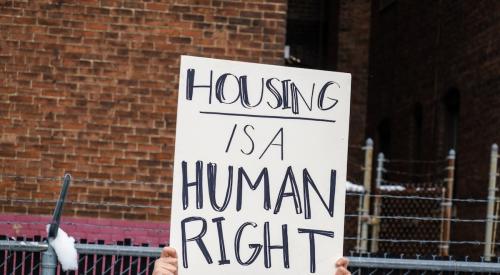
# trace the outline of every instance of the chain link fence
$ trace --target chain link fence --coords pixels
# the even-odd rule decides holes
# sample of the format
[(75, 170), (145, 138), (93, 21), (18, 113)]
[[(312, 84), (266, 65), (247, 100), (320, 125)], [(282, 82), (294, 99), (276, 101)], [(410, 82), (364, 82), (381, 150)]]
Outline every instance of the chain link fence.
[[(75, 244), (79, 255), (79, 267), (78, 271), (63, 272), (58, 264), (55, 270), (55, 275), (65, 274), (69, 275), (78, 274), (126, 275), (139, 274), (152, 274), (155, 259), (160, 255), (161, 248), (90, 244)], [(351, 255), (349, 268), (352, 274), (455, 274), (463, 273), (482, 274), (500, 274), (500, 258), (495, 262), (471, 262), (466, 260), (458, 261), (450, 257), (445, 259), (436, 257), (432, 258), (426, 258), (408, 259), (401, 256), (397, 258), (386, 257), (371, 257), (367, 254), (362, 257)], [(44, 262), (43, 254), (49, 249), (45, 242), (0, 241), (0, 272), (4, 274), (48, 274), (44, 268), (50, 263)]]
[[(365, 153), (365, 164), (349, 162), (349, 169), (358, 169), (356, 178), (348, 178), (346, 205), (344, 253), (351, 258), (350, 268), (353, 274), (454, 274), (459, 272), (472, 273), (500, 273), (500, 259), (495, 258), (495, 251), (500, 245), (496, 240), (499, 206), (499, 201), (496, 195), (496, 179), (498, 175), (497, 165), (493, 161), (499, 158), (497, 151), (492, 150), (492, 167), (490, 171), (490, 195), (485, 199), (453, 197), (453, 183), (454, 159), (452, 154), (442, 160), (416, 161), (389, 159), (379, 155), (373, 166), (371, 161), (373, 146), (368, 143), (364, 147), (349, 147)], [(159, 254), (160, 248), (143, 246), (117, 245), (105, 245), (103, 240), (100, 244), (76, 244), (79, 255), (79, 271), (66, 274), (150, 274), (155, 259)], [(23, 239), (9, 240), (0, 236), (0, 274), (41, 274), (45, 265), (43, 254), (48, 248), (42, 237), (27, 236)], [(76, 197), (69, 196), (66, 202), (67, 206), (91, 207), (104, 211), (113, 207), (141, 209), (152, 209), (157, 212), (164, 211), (166, 206), (152, 205), (136, 203), (131, 205), (114, 202), (79, 201)], [(490, 227), (491, 236), (486, 232), (486, 238), (469, 240), (455, 239), (450, 237), (450, 226), (459, 226), (464, 224), (475, 224), (479, 228)], [(53, 199), (12, 197), (0, 197), (0, 203), (11, 206), (31, 204), (38, 205), (54, 205), (57, 201)], [(475, 216), (461, 217), (452, 212), (452, 206), (457, 204), (489, 206), (488, 213), (476, 213)], [(485, 253), (481, 255), (462, 255), (458, 258), (449, 257), (449, 245), (484, 247)], [(152, 183), (130, 182), (119, 182), (130, 187)], [(17, 221), (0, 222), (0, 226), (13, 226)], [(105, 226), (93, 224), (90, 220), (77, 226)], [(0, 179), (12, 177), (23, 177), (18, 175), (0, 175)], [(57, 274), (64, 274), (57, 265)], [(92, 180), (93, 184), (100, 185), (99, 180)], [(55, 182), (58, 178), (44, 178)], [(117, 227), (109, 230), (124, 230)], [(372, 173), (376, 179), (371, 179)], [(115, 184), (111, 181), (105, 184)]]
[[(387, 158), (380, 152), (372, 166), (373, 143), (368, 139), (366, 145), (362, 147), (350, 146), (350, 150), (362, 150), (366, 152), (364, 164), (349, 161), (348, 169), (357, 169), (357, 178), (348, 178), (348, 190), (346, 204), (345, 253), (381, 255), (431, 255), (445, 257), (451, 255), (450, 247), (457, 249), (452, 251), (460, 251), (459, 257), (470, 256), (476, 260), (491, 260), (495, 255), (499, 245), (496, 241), (498, 228), (498, 217), (500, 206), (497, 195), (496, 180), (499, 175), (497, 166), (498, 150), (496, 144), (492, 145), (490, 175), (489, 194), (487, 198), (458, 198), (454, 196), (453, 187), (454, 187), (455, 151), (450, 149), (449, 155), (441, 159), (431, 160), (411, 160)], [(457, 228), (471, 225), (474, 230), (488, 228), (484, 234), (485, 239), (461, 239), (451, 235), (452, 228)], [(474, 209), (488, 209), (488, 213), (484, 211), (457, 214), (454, 210), (457, 205)], [(485, 252), (479, 256), (478, 251), (483, 248)], [(366, 171), (361, 178), (359, 171)], [(372, 181), (370, 173), (374, 176)]]
[[(72, 271), (64, 272), (58, 263), (55, 269), (55, 274), (65, 274), (69, 275), (84, 274), (118, 274), (122, 275), (143, 274), (152, 274), (155, 259), (160, 255), (161, 248), (93, 244), (75, 244), (79, 255), (78, 264), (78, 271)], [(49, 268), (51, 263), (43, 254), (47, 252), (48, 246), (46, 242), (3, 241), (0, 241), (0, 273), (7, 274), (54, 274)]]
[(429, 240), (434, 241), (421, 243), (409, 242), (378, 242), (378, 251), (382, 252), (416, 254), (425, 254), (429, 255), (442, 253), (441, 248), (446, 244), (437, 241), (446, 241), (443, 234), (446, 229), (443, 223), (446, 219), (445, 210), (447, 200), (446, 181), (451, 180), (446, 172), (448, 167), (453, 164), (447, 163), (446, 159), (431, 161), (414, 161), (383, 159), (381, 183), (375, 195), (375, 207), (379, 214), (378, 220), (380, 229), (379, 238), (384, 239), (411, 240)]

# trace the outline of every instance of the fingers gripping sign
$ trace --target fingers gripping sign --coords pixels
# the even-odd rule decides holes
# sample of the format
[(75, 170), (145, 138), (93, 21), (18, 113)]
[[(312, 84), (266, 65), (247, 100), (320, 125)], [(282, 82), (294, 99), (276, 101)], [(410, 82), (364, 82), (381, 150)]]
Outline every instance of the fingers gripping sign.
[[(154, 266), (153, 275), (178, 275), (178, 260), (177, 253), (175, 249), (171, 247), (164, 247), (161, 254), (160, 258), (156, 260)], [(335, 270), (334, 275), (351, 275), (347, 268), (349, 262), (347, 258), (339, 258), (335, 263)]]
[(348, 262), (349, 262), (347, 258), (341, 258), (337, 260), (335, 264), (336, 272), (335, 270), (335, 275), (350, 275), (351, 273), (347, 270)]
[(153, 275), (178, 275), (178, 264), (177, 253), (175, 249), (171, 247), (164, 247), (161, 253), (161, 254), (160, 258), (155, 261)]

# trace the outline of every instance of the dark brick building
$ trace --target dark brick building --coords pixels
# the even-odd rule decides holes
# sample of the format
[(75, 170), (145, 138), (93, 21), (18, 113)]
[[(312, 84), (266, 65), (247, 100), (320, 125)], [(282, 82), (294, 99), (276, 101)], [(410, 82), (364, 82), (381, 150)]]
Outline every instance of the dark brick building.
[[(375, 142), (375, 153), (382, 152), (390, 159), (407, 160), (409, 164), (396, 167), (399, 173), (421, 175), (432, 174), (433, 178), (404, 178), (392, 175), (385, 176), (395, 181), (407, 184), (431, 181), (432, 186), (443, 186), (445, 159), (450, 148), (457, 150), (456, 179), (453, 194), (455, 198), (474, 198), (483, 200), (487, 198), (490, 149), (492, 143), (500, 143), (500, 2), (488, 0), (476, 1), (412, 1), (408, 0), (342, 1), (294, 1), (289, 1), (287, 44), (291, 45), (291, 55), (301, 60), (298, 66), (330, 69), (351, 72), (353, 76), (350, 135), (349, 175), (353, 181), (360, 182), (360, 166), (363, 156), (353, 148), (362, 144), (366, 137), (372, 137)], [(484, 223), (452, 223), (451, 241), (484, 241)], [(456, 219), (484, 219), (486, 215), (486, 203), (455, 203), (453, 214)], [(482, 255), (483, 245), (457, 245), (451, 247), (450, 253), (456, 255)], [(433, 234), (439, 241), (439, 231)], [(420, 230), (415, 227), (404, 230)]]
[[(290, 46), (290, 54), (301, 62), (292, 62), (292, 66), (347, 72), (352, 73), (350, 130), (349, 135), (349, 143), (352, 148), (361, 146), (365, 141), (365, 135), (368, 82), (368, 56), (369, 50), (371, 5), (369, 0), (338, 1), (322, 0), (288, 0), (286, 45)], [(358, 149), (350, 149), (348, 171), (350, 179), (358, 182), (361, 178), (361, 170), (355, 164), (363, 163), (363, 152)]]
[[(431, 160), (444, 159), (449, 149), (457, 150), (457, 165), (454, 198), (487, 199), (490, 150), (491, 145), (500, 141), (500, 1), (427, 1), (381, 0), (372, 2), (371, 35), (367, 122), (366, 135), (374, 137), (377, 150), (384, 152), (389, 158), (419, 160)], [(451, 240), (472, 241), (484, 241), (484, 223), (453, 223)], [(455, 203), (454, 216), (463, 219), (484, 219), (486, 215), (486, 203)], [(484, 248), (480, 245), (468, 246), (458, 245), (451, 248), (450, 253), (457, 255), (481, 255)], [(432, 167), (410, 167), (408, 172), (435, 172)]]

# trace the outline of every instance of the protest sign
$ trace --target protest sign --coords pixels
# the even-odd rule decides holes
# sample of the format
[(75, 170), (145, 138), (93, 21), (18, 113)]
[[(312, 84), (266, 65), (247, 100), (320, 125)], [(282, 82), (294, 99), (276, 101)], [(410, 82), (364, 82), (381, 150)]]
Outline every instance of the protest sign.
[(274, 274), (332, 274), (335, 260), (342, 255), (347, 154), (351, 74), (185, 56), (182, 56), (180, 69), (172, 205), (170, 245), (177, 249), (179, 256), (179, 275), (220, 274)]

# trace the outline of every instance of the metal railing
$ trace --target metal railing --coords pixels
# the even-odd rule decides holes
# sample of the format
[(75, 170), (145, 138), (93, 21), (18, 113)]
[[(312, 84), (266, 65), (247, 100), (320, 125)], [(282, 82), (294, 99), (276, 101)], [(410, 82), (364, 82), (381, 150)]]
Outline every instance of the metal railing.
[[(160, 254), (161, 248), (129, 246), (106, 245), (91, 244), (75, 244), (79, 257), (78, 261), (79, 265), (77, 274), (151, 274), (153, 269), (154, 261)], [(51, 267), (52, 262), (49, 258), (40, 256), (49, 250), (50, 246), (45, 242), (4, 241), (0, 241), (0, 274), (41, 274), (45, 275), (64, 274), (73, 274), (77, 272), (63, 272), (59, 264), (56, 263), (55, 269)]]
[[(500, 273), (500, 258), (494, 259), (498, 262), (476, 262), (464, 260), (460, 261), (449, 257), (445, 259), (434, 257), (430, 259), (419, 258), (407, 259), (402, 256), (398, 258), (382, 257), (373, 257), (368, 253), (361, 257), (353, 255), (349, 256), (350, 262), (349, 269), (354, 274), (431, 274), (448, 272), (457, 273)], [(160, 254), (162, 248), (152, 247), (122, 246), (114, 245), (87, 244), (75, 244), (79, 255), (79, 267), (77, 274), (118, 274), (122, 275), (129, 274), (151, 274), (153, 269), (154, 261)], [(48, 249), (48, 245), (43, 242), (0, 241), (0, 273), (7, 274), (65, 274), (61, 270), (59, 264), (53, 273), (44, 273), (43, 266), (46, 264), (40, 254)], [(77, 272), (65, 272), (70, 275)]]
[[(487, 198), (460, 198), (452, 197), (452, 190), (454, 163), (454, 155), (452, 150), (446, 159), (421, 161), (393, 159), (388, 159), (381, 155), (376, 159), (376, 168), (372, 169), (373, 147), (371, 140), (367, 140), (366, 146), (360, 148), (365, 152), (365, 162), (363, 166), (354, 163), (354, 167), (362, 168), (364, 180), (352, 181), (360, 183), (357, 188), (363, 191), (348, 191), (346, 202), (345, 251), (351, 259), (350, 269), (355, 274), (405, 274), (410, 271), (420, 274), (440, 272), (500, 273), (500, 259), (495, 257), (496, 248), (500, 247), (496, 237), (500, 203), (496, 193), (497, 189), (496, 182), (498, 176), (498, 146), (492, 145), (490, 170), (489, 194)], [(161, 248), (130, 246), (90, 244), (75, 244), (79, 254), (78, 273), (69, 271), (65, 274), (150, 274), (155, 260)], [(0, 242), (0, 274), (64, 274), (50, 251), (50, 247), (44, 242), (29, 242), (5, 240)], [(449, 233), (451, 225), (466, 224), (486, 225), (484, 238), (466, 239), (451, 239)], [(465, 247), (484, 247), (483, 257), (478, 258), (478, 253), (473, 254), (475, 262), (465, 259), (459, 260), (448, 257), (450, 245)], [(452, 215), (451, 206), (457, 204), (487, 206), (489, 212), (473, 216), (462, 216)], [(8, 201), (11, 205), (57, 203), (62, 200), (52, 200), (0, 197), (0, 202)], [(103, 207), (116, 206), (116, 203), (97, 203), (67, 200), (64, 204), (76, 204), (80, 206)], [(388, 253), (395, 255), (416, 255), (412, 259), (401, 257), (396, 258), (390, 257)], [(22, 223), (18, 221), (1, 221), (0, 226)], [(371, 170), (376, 170), (374, 189), (371, 185)], [(77, 225), (101, 227), (108, 226), (82, 222)], [(156, 207), (151, 205), (131, 205), (137, 209)], [(432, 169), (418, 169), (420, 165), (430, 165)], [(61, 211), (55, 211), (53, 224), (59, 220), (56, 214)], [(116, 227), (117, 232), (126, 228)], [(417, 164), (411, 170), (409, 164)], [(425, 258), (417, 255), (431, 255)], [(74, 182), (84, 181), (77, 178)], [(33, 221), (24, 223), (41, 223)]]

